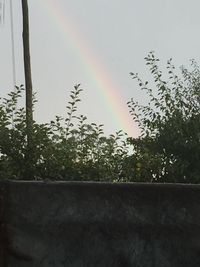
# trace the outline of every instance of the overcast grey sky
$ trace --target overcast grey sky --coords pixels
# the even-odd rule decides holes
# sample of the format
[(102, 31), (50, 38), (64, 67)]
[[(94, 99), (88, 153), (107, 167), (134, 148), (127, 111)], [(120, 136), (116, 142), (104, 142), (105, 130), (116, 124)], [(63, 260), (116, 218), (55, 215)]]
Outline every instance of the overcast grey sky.
[[(135, 82), (129, 76), (130, 71), (139, 73), (147, 80), (149, 76), (145, 65), (144, 58), (150, 50), (154, 50), (156, 55), (161, 59), (161, 66), (165, 66), (166, 60), (172, 57), (175, 65), (178, 67), (183, 64), (189, 66), (189, 59), (195, 58), (199, 63), (200, 51), (199, 53), (200, 43), (199, 31), (200, 19), (199, 13), (200, 7), (200, 1), (194, 0), (97, 0), (29, 0), (31, 49), (33, 84), (39, 101), (36, 107), (35, 118), (40, 122), (47, 122), (56, 115), (64, 116), (66, 103), (69, 99), (69, 92), (75, 83), (81, 83), (83, 89), (82, 100), (78, 113), (87, 115), (89, 122), (104, 123), (106, 133), (110, 133), (121, 128), (136, 136), (138, 132), (129, 115), (126, 103), (131, 97), (141, 100), (144, 98)], [(5, 96), (12, 88), (12, 78), (9, 1), (5, 0), (6, 5), (4, 25), (0, 25), (0, 96)], [(24, 84), (22, 47), (21, 0), (13, 0), (17, 85)]]

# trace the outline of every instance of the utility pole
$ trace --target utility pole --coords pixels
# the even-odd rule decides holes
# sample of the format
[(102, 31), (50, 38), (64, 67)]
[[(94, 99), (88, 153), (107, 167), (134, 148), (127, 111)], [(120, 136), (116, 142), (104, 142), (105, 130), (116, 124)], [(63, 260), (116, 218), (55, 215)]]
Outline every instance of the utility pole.
[(23, 24), (23, 43), (24, 63), (25, 82), (26, 96), (26, 112), (27, 128), (30, 129), (32, 128), (33, 121), (32, 102), (32, 82), (31, 71), (30, 52), (29, 33), (29, 19), (28, 4), (27, 0), (22, 0), (22, 4)]
[[(21, 0), (22, 6), (23, 26), (23, 35), (22, 33), (23, 39), (23, 44), (24, 64), (25, 83), (26, 99), (26, 118), (27, 138), (27, 153), (26, 157), (27, 163), (27, 167), (29, 167), (30, 171), (27, 175), (31, 176), (32, 158), (32, 144), (33, 124), (33, 100), (32, 85), (31, 68), (30, 53), (29, 32), (29, 18), (28, 5), (28, 1), (26, 0)], [(30, 177), (26, 177), (30, 179), (32, 178)]]

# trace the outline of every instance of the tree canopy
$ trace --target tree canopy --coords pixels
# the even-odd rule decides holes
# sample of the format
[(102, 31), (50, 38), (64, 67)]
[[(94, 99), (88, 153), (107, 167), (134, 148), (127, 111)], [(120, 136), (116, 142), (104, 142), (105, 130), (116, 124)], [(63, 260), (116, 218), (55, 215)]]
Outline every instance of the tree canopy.
[[(31, 152), (28, 147), (27, 137), (26, 116), (25, 109), (16, 104), (24, 91), (23, 86), (17, 88), (17, 92), (11, 92), (7, 98), (3, 98), (0, 107), (0, 179), (34, 179), (71, 180), (83, 180), (116, 181), (121, 179), (124, 158), (128, 155), (128, 146), (124, 139), (126, 135), (119, 131), (107, 137), (104, 134), (103, 125), (98, 125), (94, 123), (88, 123), (86, 117), (82, 115), (77, 115), (77, 105), (80, 100), (80, 94), (82, 90), (77, 84), (71, 92), (69, 101), (66, 108), (66, 118), (57, 116), (50, 123), (40, 124), (33, 121), (33, 127), (31, 132), (32, 148)], [(26, 152), (30, 153), (28, 158)]]
[(134, 148), (133, 160), (137, 167), (137, 179), (146, 181), (167, 182), (174, 182), (197, 183), (200, 181), (200, 72), (199, 67), (193, 59), (191, 62), (191, 71), (181, 66), (181, 75), (177, 76), (176, 71), (171, 59), (167, 63), (168, 82), (163, 77), (164, 75), (158, 66), (159, 60), (151, 51), (145, 59), (154, 80), (154, 89), (150, 87), (148, 82), (144, 82), (139, 78), (138, 74), (131, 73), (132, 78), (137, 80), (140, 88), (146, 92), (149, 100), (148, 104), (143, 106), (139, 104), (132, 99), (128, 104), (130, 108), (133, 120), (137, 122), (141, 132), (141, 136), (135, 139), (129, 138)]
[[(171, 59), (167, 62), (167, 73), (163, 73), (159, 67), (159, 60), (151, 51), (145, 59), (154, 80), (152, 84), (142, 81), (138, 74), (131, 73), (131, 77), (137, 80), (139, 87), (148, 97), (147, 105), (142, 105), (132, 99), (128, 103), (133, 120), (137, 123), (141, 133), (138, 138), (128, 137), (122, 130), (105, 137), (102, 125), (98, 125), (94, 123), (89, 123), (84, 115), (77, 115), (77, 109), (81, 92), (80, 84), (76, 85), (70, 94), (70, 100), (66, 107), (66, 117), (56, 116), (50, 123), (39, 124), (34, 120), (31, 132), (31, 150), (28, 149), (26, 120), (26, 110), (17, 103), (24, 92), (24, 86), (16, 87), (16, 92), (11, 92), (6, 98), (2, 98), (0, 104), (0, 179), (19, 179), (84, 180), (108, 181), (115, 182), (167, 182), (200, 183), (200, 70), (195, 61), (191, 61), (191, 70), (182, 67), (179, 75), (177, 75)], [(37, 100), (33, 99), (33, 107)]]

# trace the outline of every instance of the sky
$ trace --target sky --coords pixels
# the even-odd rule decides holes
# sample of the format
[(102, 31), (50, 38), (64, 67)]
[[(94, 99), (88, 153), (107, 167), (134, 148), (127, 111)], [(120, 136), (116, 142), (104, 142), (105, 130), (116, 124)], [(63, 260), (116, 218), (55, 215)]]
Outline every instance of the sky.
[[(48, 122), (57, 115), (65, 117), (66, 113), (66, 107), (70, 93), (74, 85), (80, 83), (83, 90), (81, 97), (81, 102), (78, 108), (78, 114), (86, 115), (89, 122), (94, 122), (98, 124), (104, 124), (105, 133), (109, 134), (121, 129), (130, 135), (136, 137), (139, 133), (137, 126), (132, 120), (126, 103), (132, 98), (141, 102), (145, 101), (145, 94), (139, 90), (137, 83), (130, 76), (130, 72), (137, 72), (145, 80), (151, 78), (144, 60), (149, 51), (155, 51), (155, 55), (161, 60), (161, 68), (165, 69), (166, 63), (169, 58), (173, 58), (173, 63), (178, 67), (182, 65), (189, 66), (189, 60), (194, 59), (199, 63), (199, 56), (200, 39), (199, 32), (200, 18), (199, 14), (200, 4), (199, 0), (108, 0), (29, 0), (31, 56), (33, 87), (37, 94), (38, 102), (35, 109), (34, 118), (39, 122)], [(5, 97), (13, 88), (10, 18), (10, 1), (5, 0), (5, 16), (4, 23), (0, 25), (0, 97)], [(22, 26), (21, 1), (12, 0), (13, 10), (16, 74), (16, 85), (24, 84), (22, 37)]]

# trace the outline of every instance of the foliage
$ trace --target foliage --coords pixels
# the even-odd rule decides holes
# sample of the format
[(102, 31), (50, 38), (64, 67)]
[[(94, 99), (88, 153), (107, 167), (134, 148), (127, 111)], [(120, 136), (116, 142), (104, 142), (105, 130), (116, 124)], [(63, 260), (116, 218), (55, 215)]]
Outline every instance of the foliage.
[(130, 138), (130, 141), (134, 148), (134, 155), (129, 159), (135, 167), (134, 178), (132, 174), (132, 179), (141, 181), (174, 182), (199, 183), (200, 179), (200, 71), (195, 61), (191, 62), (192, 71), (190, 71), (182, 66), (181, 70), (181, 74), (179, 78), (175, 73), (175, 68), (172, 63), (171, 58), (167, 63), (167, 72), (170, 78), (167, 83), (163, 77), (163, 74), (158, 65), (159, 60), (155, 56), (151, 51), (145, 59), (148, 66), (153, 77), (156, 89), (156, 92), (151, 89), (148, 82), (143, 82), (137, 74), (131, 73), (132, 78), (137, 80), (140, 88), (146, 92), (149, 100), (148, 104), (143, 106), (131, 99), (128, 103), (133, 120), (138, 123), (141, 132), (141, 136), (137, 138)]
[(123, 170), (123, 162), (129, 152), (127, 143), (125, 141), (126, 135), (120, 131), (115, 134), (108, 137), (104, 137), (103, 125), (97, 125), (94, 123), (88, 124), (86, 117), (82, 115), (76, 116), (77, 109), (77, 105), (80, 100), (80, 94), (82, 90), (77, 84), (72, 91), (70, 97), (71, 99), (66, 107), (67, 111), (67, 118), (57, 117), (49, 123), (43, 124), (33, 123), (31, 151), (27, 149), (27, 139), (26, 116), (24, 108), (16, 108), (18, 102), (24, 90), (22, 86), (16, 88), (17, 92), (11, 92), (7, 98), (2, 99), (0, 106), (0, 179), (38, 179), (69, 180), (87, 180), (110, 181), (115, 181), (123, 179), (122, 174), (126, 174)]
[(27, 147), (27, 137), (26, 114), (24, 107), (20, 108), (18, 103), (24, 91), (23, 86), (16, 87), (16, 92), (12, 92), (0, 101), (0, 179), (33, 179), (38, 180), (42, 179), (59, 180), (83, 180), (109, 181), (170, 182), (199, 183), (200, 179), (200, 69), (194, 61), (191, 62), (191, 70), (181, 67), (181, 75), (177, 75), (171, 59), (167, 62), (167, 74), (169, 78), (167, 82), (159, 67), (159, 61), (151, 51), (145, 59), (153, 78), (156, 90), (151, 88), (148, 82), (143, 82), (137, 74), (131, 73), (132, 78), (138, 82), (139, 86), (147, 95), (149, 102), (145, 105), (141, 105), (132, 99), (128, 103), (133, 120), (138, 123), (141, 133), (138, 138), (128, 138), (121, 130), (106, 137), (102, 125), (87, 122), (87, 118), (82, 115), (77, 115), (77, 108), (82, 90), (79, 83), (71, 92), (70, 99), (66, 108), (66, 118), (58, 116), (49, 123), (39, 124), (34, 121), (31, 136), (31, 149)]

